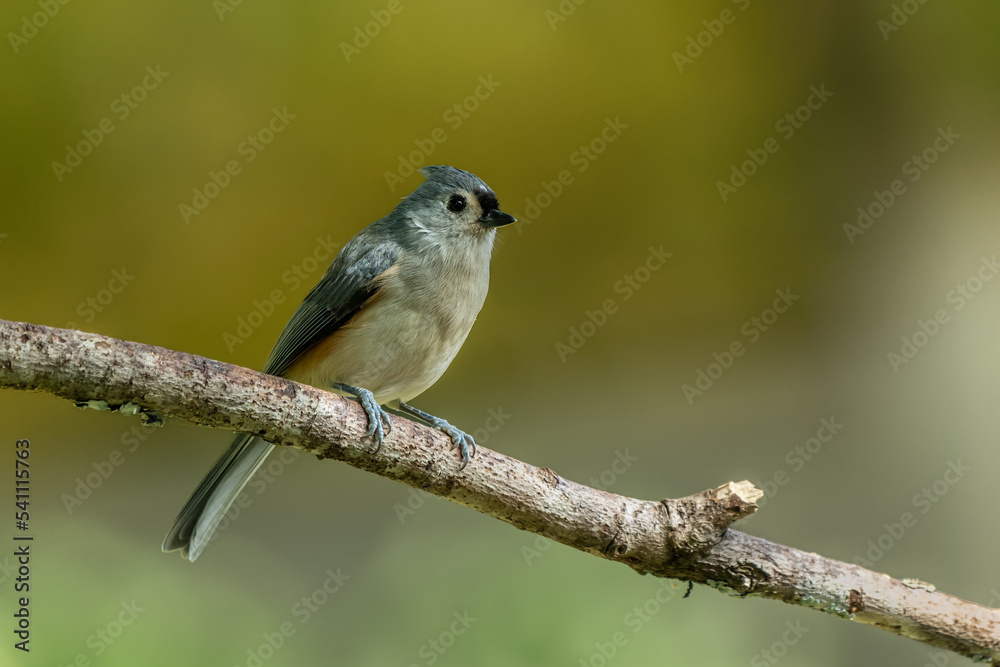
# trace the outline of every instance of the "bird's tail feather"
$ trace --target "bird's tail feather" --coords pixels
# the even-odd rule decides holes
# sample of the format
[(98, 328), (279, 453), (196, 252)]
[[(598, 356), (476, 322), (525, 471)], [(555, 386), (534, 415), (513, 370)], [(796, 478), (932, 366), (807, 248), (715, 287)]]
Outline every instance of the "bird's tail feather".
[(205, 547), (233, 502), (275, 446), (252, 436), (242, 434), (236, 437), (228, 449), (217, 461), (180, 512), (172, 528), (165, 539), (162, 548), (165, 553), (181, 549), (183, 556), (193, 562)]

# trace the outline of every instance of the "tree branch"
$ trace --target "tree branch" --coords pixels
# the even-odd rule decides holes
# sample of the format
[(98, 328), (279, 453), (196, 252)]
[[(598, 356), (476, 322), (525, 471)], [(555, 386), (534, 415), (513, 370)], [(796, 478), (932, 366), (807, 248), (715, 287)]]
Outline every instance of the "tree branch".
[(756, 511), (760, 492), (747, 482), (731, 483), (685, 498), (655, 502), (616, 495), (569, 481), (547, 468), (538, 468), (481, 447), (464, 472), (459, 470), (459, 457), (444, 455), (451, 441), (440, 432), (397, 417), (381, 451), (373, 453), (364, 433), (368, 420), (355, 402), (308, 386), (186, 353), (74, 331), (0, 320), (0, 387), (45, 392), (71, 400), (178, 417), (194, 423), (231, 429), (337, 460), (429, 492), (592, 555), (626, 564), (640, 573), (705, 584), (733, 595), (771, 598), (873, 626), (978, 660), (1000, 663), (1000, 612), (934, 590), (933, 586), (913, 580), (902, 580), (727, 529), (731, 523)]

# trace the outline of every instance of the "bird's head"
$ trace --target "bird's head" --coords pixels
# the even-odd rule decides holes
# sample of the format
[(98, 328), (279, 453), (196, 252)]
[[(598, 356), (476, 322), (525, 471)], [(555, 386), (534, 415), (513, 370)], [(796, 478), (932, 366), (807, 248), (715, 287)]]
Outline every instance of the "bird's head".
[(474, 174), (450, 166), (437, 165), (423, 167), (420, 171), (427, 179), (397, 207), (397, 211), (405, 215), (417, 232), (429, 235), (441, 244), (450, 239), (475, 237), (492, 239), (497, 228), (517, 221), (514, 217), (500, 210), (496, 195), (490, 187)]

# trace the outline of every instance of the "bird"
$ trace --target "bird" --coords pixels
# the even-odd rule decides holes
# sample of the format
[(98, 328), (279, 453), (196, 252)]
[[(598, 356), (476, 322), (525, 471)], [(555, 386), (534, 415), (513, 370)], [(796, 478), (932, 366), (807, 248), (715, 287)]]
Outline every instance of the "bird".
[[(388, 408), (445, 432), (460, 452), (463, 470), (476, 451), (473, 437), (446, 421), (408, 404), (442, 376), (466, 339), (485, 300), (489, 286), (490, 264), (497, 229), (517, 221), (512, 215), (501, 211), (495, 192), (475, 174), (451, 166), (435, 165), (419, 169), (426, 180), (384, 217), (366, 226), (344, 245), (316, 286), (308, 293), (283, 330), (264, 364), (264, 372), (357, 399), (369, 419), (366, 433), (377, 451), (392, 428)], [(177, 517), (162, 546), (163, 552), (181, 551), (181, 555), (192, 562), (202, 553), (226, 512), (275, 446), (249, 434), (239, 434), (208, 472)]]

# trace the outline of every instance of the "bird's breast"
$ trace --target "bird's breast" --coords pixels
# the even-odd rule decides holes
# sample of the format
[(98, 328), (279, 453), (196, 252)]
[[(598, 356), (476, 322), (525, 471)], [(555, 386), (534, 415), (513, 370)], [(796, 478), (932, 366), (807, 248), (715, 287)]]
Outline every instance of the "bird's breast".
[(380, 403), (410, 400), (428, 388), (443, 374), (463, 344), (484, 302), (488, 288), (488, 262), (482, 272), (442, 267), (417, 266), (402, 260), (380, 278), (381, 289), (353, 318), (330, 337), (312, 348), (295, 367), (304, 382), (326, 388), (338, 382), (369, 389)]

